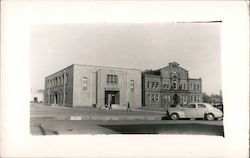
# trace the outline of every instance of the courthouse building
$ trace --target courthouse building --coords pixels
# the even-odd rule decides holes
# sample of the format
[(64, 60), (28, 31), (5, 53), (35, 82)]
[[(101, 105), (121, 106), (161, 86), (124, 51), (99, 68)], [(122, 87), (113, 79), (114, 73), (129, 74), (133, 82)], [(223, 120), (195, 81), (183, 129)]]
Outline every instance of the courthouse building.
[(141, 77), (141, 71), (136, 69), (118, 68), (98, 66), (79, 65), (75, 64), (68, 67), (45, 78), (45, 103), (50, 104), (55, 104), (60, 106), (85, 107), (96, 106), (98, 107), (109, 103), (122, 105), (126, 105), (130, 103), (131, 107), (141, 107), (142, 99), (141, 94), (142, 96)]
[(143, 106), (165, 107), (173, 104), (175, 99), (177, 98), (180, 104), (184, 104), (192, 102), (202, 102), (202, 82), (201, 78), (197, 79), (190, 78), (187, 70), (179, 66), (179, 63), (173, 62), (167, 66), (157, 70), (153, 70), (147, 71), (142, 72), (142, 94)]

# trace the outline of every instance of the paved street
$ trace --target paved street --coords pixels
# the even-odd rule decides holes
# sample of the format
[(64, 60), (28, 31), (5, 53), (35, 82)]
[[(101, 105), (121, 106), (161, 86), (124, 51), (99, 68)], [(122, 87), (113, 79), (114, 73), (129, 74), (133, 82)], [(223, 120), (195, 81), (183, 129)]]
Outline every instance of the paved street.
[[(160, 120), (164, 113), (154, 112), (149, 112), (137, 111), (127, 112), (123, 110), (107, 110), (103, 109), (81, 108), (52, 107), (42, 105), (31, 105), (31, 121), (30, 119), (31, 134), (37, 135), (78, 134), (193, 134), (212, 135), (216, 135), (223, 136), (223, 122), (221, 121), (188, 120), (179, 120), (175, 121), (171, 120)], [(71, 120), (72, 116), (82, 118), (79, 120)]]

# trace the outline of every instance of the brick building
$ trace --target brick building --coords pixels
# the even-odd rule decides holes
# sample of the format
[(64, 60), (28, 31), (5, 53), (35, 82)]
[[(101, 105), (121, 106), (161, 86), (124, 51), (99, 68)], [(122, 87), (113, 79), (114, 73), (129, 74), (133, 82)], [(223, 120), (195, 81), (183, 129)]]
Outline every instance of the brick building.
[(126, 105), (130, 102), (131, 107), (141, 107), (141, 71), (136, 69), (116, 68), (97, 66), (79, 65), (75, 64), (68, 67), (45, 78), (45, 103), (50, 104), (54, 104), (62, 106), (72, 106), (89, 107), (95, 105), (98, 107), (109, 103), (122, 105)]
[(179, 63), (173, 62), (167, 66), (157, 70), (153, 70), (147, 71), (142, 72), (142, 98), (143, 96), (142, 102), (143, 106), (158, 107), (165, 107), (173, 104), (175, 99), (178, 99), (179, 103), (184, 104), (192, 102), (202, 102), (202, 82), (201, 78), (195, 79), (189, 78), (188, 71), (179, 66)]

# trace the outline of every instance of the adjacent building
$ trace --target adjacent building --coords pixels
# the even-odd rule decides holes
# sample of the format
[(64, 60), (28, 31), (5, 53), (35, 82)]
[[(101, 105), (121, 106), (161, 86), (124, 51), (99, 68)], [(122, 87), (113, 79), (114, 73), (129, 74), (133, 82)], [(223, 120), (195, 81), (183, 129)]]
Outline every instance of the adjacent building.
[(31, 89), (30, 92), (30, 102), (37, 102), (41, 103), (44, 102), (44, 90), (38, 89)]
[(98, 66), (81, 65), (75, 64), (68, 67), (45, 78), (45, 103), (52, 105), (53, 104), (62, 106), (83, 107), (87, 107), (94, 106), (98, 107), (107, 104), (113, 104), (126, 105), (130, 103), (131, 107), (141, 107), (141, 97), (142, 93), (141, 80), (141, 71), (137, 69), (118, 68)]
[(195, 79), (189, 77), (188, 71), (183, 68), (176, 62), (172, 62), (167, 66), (157, 70), (150, 70), (142, 72), (142, 98), (143, 96), (142, 103), (143, 106), (160, 107), (166, 107), (172, 105), (177, 99), (180, 104), (184, 104), (192, 102), (202, 102), (202, 82), (201, 78)]

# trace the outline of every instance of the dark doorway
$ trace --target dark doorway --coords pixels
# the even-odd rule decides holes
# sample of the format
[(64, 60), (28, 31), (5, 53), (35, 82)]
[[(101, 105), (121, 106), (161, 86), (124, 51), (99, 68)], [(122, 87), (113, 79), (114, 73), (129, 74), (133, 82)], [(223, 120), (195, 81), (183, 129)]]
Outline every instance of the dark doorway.
[(108, 103), (115, 104), (120, 104), (120, 100), (119, 97), (120, 99), (119, 92), (120, 91), (105, 91), (105, 104), (110, 104)]
[(34, 102), (38, 102), (38, 98), (36, 97), (34, 97)]
[(177, 105), (179, 102), (179, 98), (178, 94), (174, 94), (173, 99), (175, 105)]
[(57, 94), (54, 94), (54, 104), (55, 104), (59, 103), (57, 102), (58, 100), (57, 101), (58, 97)]

